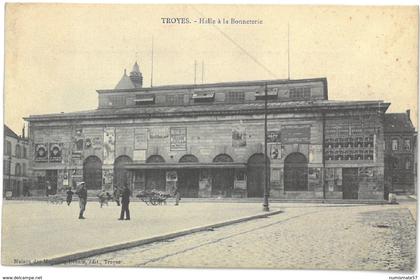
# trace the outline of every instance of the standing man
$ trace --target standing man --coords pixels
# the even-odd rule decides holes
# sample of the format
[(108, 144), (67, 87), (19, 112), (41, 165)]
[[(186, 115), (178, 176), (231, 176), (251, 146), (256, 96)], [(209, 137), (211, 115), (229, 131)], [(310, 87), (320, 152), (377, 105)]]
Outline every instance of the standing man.
[(123, 220), (124, 218), (124, 214), (125, 212), (126, 220), (130, 220), (130, 216), (129, 205), (131, 192), (130, 191), (127, 184), (126, 183), (122, 192), (121, 205), (121, 212), (119, 220)]
[(81, 182), (79, 185), (80, 187), (76, 192), (76, 193), (79, 197), (79, 204), (80, 210), (79, 215), (79, 219), (85, 219), (85, 217), (83, 215), (86, 207), (87, 201), (87, 190), (85, 184), (85, 182)]

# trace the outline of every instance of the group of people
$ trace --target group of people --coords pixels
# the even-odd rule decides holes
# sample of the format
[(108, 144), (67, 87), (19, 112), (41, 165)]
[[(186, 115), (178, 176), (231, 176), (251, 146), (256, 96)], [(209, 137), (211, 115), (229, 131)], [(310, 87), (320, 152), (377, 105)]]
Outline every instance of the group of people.
[[(113, 198), (108, 192), (102, 191), (98, 195), (101, 208), (105, 202), (114, 199), (118, 206), (122, 205), (121, 208), (120, 216), (118, 220), (126, 220), (130, 220), (130, 212), (129, 207), (131, 192), (126, 184), (123, 189), (117, 187), (114, 189)], [(67, 195), (66, 199), (67, 205), (71, 205), (73, 195), (76, 194), (79, 198), (79, 206), (80, 210), (79, 213), (79, 219), (85, 219), (84, 214), (86, 208), (87, 200), (87, 188), (85, 182), (80, 182), (77, 189), (75, 193), (73, 192), (71, 188), (68, 188), (66, 193)], [(179, 205), (180, 196), (180, 192), (176, 186), (174, 190), (175, 201), (175, 205)]]
[[(130, 216), (129, 205), (130, 200), (131, 192), (127, 185), (121, 191), (118, 187), (114, 191), (114, 198), (118, 206), (122, 205), (121, 206), (121, 212), (119, 220), (124, 220), (124, 215), (126, 220), (130, 220)], [(79, 219), (85, 219), (84, 214), (86, 209), (87, 199), (88, 194), (87, 193), (87, 188), (85, 182), (80, 182), (75, 193), (69, 187), (66, 193), (67, 195), (66, 199), (67, 205), (71, 205), (73, 195), (76, 194), (79, 198), (79, 209), (80, 207), (79, 215)], [(99, 194), (101, 208), (104, 202), (104, 199), (109, 200), (113, 200), (110, 194), (106, 192)]]

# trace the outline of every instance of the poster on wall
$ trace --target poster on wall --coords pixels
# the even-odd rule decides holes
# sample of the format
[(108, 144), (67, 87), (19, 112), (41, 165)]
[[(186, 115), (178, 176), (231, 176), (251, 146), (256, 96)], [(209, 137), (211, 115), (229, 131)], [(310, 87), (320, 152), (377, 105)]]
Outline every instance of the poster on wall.
[(166, 174), (166, 181), (169, 182), (176, 182), (178, 180), (177, 176), (177, 172), (175, 171), (167, 171)]
[(85, 149), (101, 149), (102, 145), (101, 146), (102, 140), (101, 142), (101, 137), (97, 136), (88, 136), (90, 137), (86, 137), (84, 141), (85, 147)]
[(270, 154), (270, 159), (274, 160), (278, 160), (281, 159), (282, 155), (282, 149), (281, 144), (269, 144), (268, 146), (269, 156)]
[(281, 128), (281, 141), (284, 145), (284, 143), (294, 144), (298, 143), (300, 144), (305, 143), (309, 143), (310, 141), (310, 125), (288, 125)]
[(61, 162), (62, 160), (62, 150), (63, 144), (61, 143), (50, 143), (49, 146), (49, 161), (52, 162)]
[(267, 143), (281, 143), (281, 134), (280, 130), (269, 130), (271, 131), (267, 131)]
[(170, 128), (170, 150), (173, 151), (186, 151), (187, 147), (187, 129), (178, 127), (176, 128)]
[(104, 145), (103, 143), (104, 149), (104, 158), (103, 163), (106, 164), (113, 164), (115, 155), (115, 129), (113, 128), (104, 128)]
[(48, 153), (47, 144), (39, 143), (40, 144), (35, 144), (35, 151), (34, 160), (38, 162), (47, 161), (48, 161)]
[(246, 131), (245, 127), (235, 127), (233, 128), (232, 129), (232, 147), (237, 148), (246, 147)]
[(149, 139), (154, 140), (161, 140), (169, 137), (168, 133), (168, 129), (166, 128), (152, 128), (148, 130), (149, 134)]
[(134, 149), (137, 150), (147, 150), (147, 129), (137, 129), (136, 127), (135, 131), (134, 140)]
[(75, 151), (81, 151), (83, 150), (84, 140), (83, 129), (79, 128), (80, 129), (76, 129), (74, 138), (73, 143), (74, 148), (72, 149)]
[(133, 153), (133, 160), (136, 161), (145, 161), (146, 159), (146, 150), (134, 150)]

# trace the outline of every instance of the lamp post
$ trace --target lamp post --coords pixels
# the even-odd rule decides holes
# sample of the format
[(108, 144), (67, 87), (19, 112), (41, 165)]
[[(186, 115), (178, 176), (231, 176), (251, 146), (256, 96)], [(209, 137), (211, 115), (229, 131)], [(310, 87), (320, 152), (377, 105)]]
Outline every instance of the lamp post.
[(265, 184), (264, 189), (264, 194), (263, 211), (269, 212), (269, 204), (268, 200), (269, 196), (268, 183), (269, 178), (268, 177), (268, 166), (267, 145), (267, 113), (268, 97), (268, 93), (267, 84), (265, 84), (265, 108), (264, 113), (265, 111), (264, 126), (264, 158), (264, 164), (265, 162), (264, 171), (264, 179)]
[(11, 187), (11, 173), (12, 159), (12, 155), (10, 155), (9, 158), (9, 166), (8, 171), (9, 173), (8, 188), (12, 190), (13, 193), (13, 189)]

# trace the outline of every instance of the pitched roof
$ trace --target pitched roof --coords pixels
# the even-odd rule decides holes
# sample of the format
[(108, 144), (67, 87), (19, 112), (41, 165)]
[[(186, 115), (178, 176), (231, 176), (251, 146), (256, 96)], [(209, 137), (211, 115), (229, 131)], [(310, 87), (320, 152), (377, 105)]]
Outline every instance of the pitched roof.
[(6, 125), (4, 125), (4, 136), (7, 136), (12, 137), (17, 139), (18, 138), (20, 137)]
[(136, 88), (135, 86), (129, 77), (127, 75), (125, 70), (124, 73), (121, 79), (118, 83), (115, 88), (117, 90), (129, 89), (133, 89)]
[(407, 113), (387, 113), (385, 115), (384, 132), (387, 133), (406, 132), (410, 133), (415, 132), (415, 129)]

